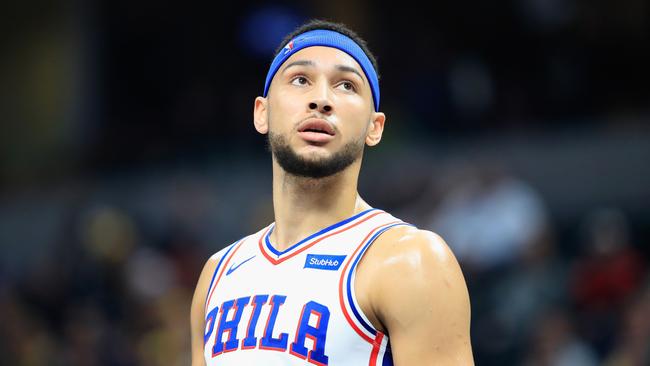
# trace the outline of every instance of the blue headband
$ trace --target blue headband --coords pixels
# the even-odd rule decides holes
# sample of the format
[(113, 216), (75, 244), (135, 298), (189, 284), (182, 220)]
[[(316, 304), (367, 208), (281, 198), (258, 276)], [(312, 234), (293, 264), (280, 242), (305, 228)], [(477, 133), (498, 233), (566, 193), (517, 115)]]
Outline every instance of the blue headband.
[(379, 97), (380, 99), (379, 84), (377, 74), (371, 62), (359, 45), (350, 38), (340, 33), (334, 31), (317, 29), (299, 35), (288, 43), (276, 56), (271, 65), (266, 78), (263, 96), (266, 97), (272, 80), (274, 76), (280, 67), (291, 55), (300, 50), (308, 47), (317, 46), (322, 46), (336, 48), (348, 54), (355, 59), (362, 69), (369, 83), (372, 93), (375, 111), (379, 111)]

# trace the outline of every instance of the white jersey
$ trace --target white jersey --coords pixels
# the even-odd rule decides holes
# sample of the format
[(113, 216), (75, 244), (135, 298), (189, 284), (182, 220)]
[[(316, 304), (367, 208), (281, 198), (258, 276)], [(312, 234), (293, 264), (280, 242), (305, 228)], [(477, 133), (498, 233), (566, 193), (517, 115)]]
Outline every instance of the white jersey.
[(214, 258), (219, 260), (208, 289), (205, 312), (204, 354), (207, 365), (306, 365), (310, 363), (318, 365), (393, 365), (388, 337), (373, 327), (358, 305), (354, 290), (355, 269), (362, 255), (379, 235), (393, 226), (408, 224), (381, 210), (369, 209), (321, 230), (281, 252), (272, 247), (269, 239), (274, 224), (238, 241), (215, 254)]

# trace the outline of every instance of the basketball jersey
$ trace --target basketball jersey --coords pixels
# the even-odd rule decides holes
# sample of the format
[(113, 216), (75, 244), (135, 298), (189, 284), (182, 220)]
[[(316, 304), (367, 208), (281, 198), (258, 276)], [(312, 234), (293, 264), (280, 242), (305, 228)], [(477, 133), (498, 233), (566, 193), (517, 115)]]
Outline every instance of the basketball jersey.
[(205, 310), (204, 354), (207, 365), (308, 365), (393, 365), (388, 337), (374, 328), (357, 303), (354, 290), (355, 270), (363, 254), (379, 235), (394, 226), (408, 224), (379, 209), (369, 209), (319, 231), (282, 251), (275, 250), (269, 239), (275, 224), (269, 225), (258, 232), (242, 239), (216, 253), (214, 257), (218, 262), (208, 289)]

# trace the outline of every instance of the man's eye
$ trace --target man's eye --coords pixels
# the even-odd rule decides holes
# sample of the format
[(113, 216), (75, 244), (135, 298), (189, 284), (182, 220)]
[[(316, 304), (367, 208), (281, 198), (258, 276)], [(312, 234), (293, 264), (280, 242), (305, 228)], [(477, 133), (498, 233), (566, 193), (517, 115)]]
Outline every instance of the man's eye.
[(350, 82), (342, 82), (340, 85), (341, 87), (347, 91), (354, 91), (356, 90), (354, 84)]
[(308, 81), (307, 80), (305, 77), (300, 76), (295, 78), (294, 78), (291, 83), (294, 85), (306, 85)]

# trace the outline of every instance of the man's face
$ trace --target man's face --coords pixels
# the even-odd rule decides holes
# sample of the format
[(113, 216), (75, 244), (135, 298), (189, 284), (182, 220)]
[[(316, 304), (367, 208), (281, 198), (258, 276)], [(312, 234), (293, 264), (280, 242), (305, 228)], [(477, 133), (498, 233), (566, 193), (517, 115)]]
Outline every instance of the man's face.
[[(351, 56), (337, 49), (317, 46), (306, 48), (295, 53), (279, 68), (272, 81), (268, 96), (264, 102), (256, 101), (256, 127), (258, 116), (263, 114), (269, 130), (260, 132), (268, 132), (270, 148), (276, 160), (285, 171), (293, 175), (318, 178), (335, 174), (343, 170), (362, 156), (364, 143), (375, 144), (368, 140), (368, 135), (376, 131), (375, 121), (379, 114), (383, 130), (383, 114), (374, 112), (372, 94), (367, 80), (360, 66)], [(264, 111), (258, 113), (259, 103), (264, 103)]]

